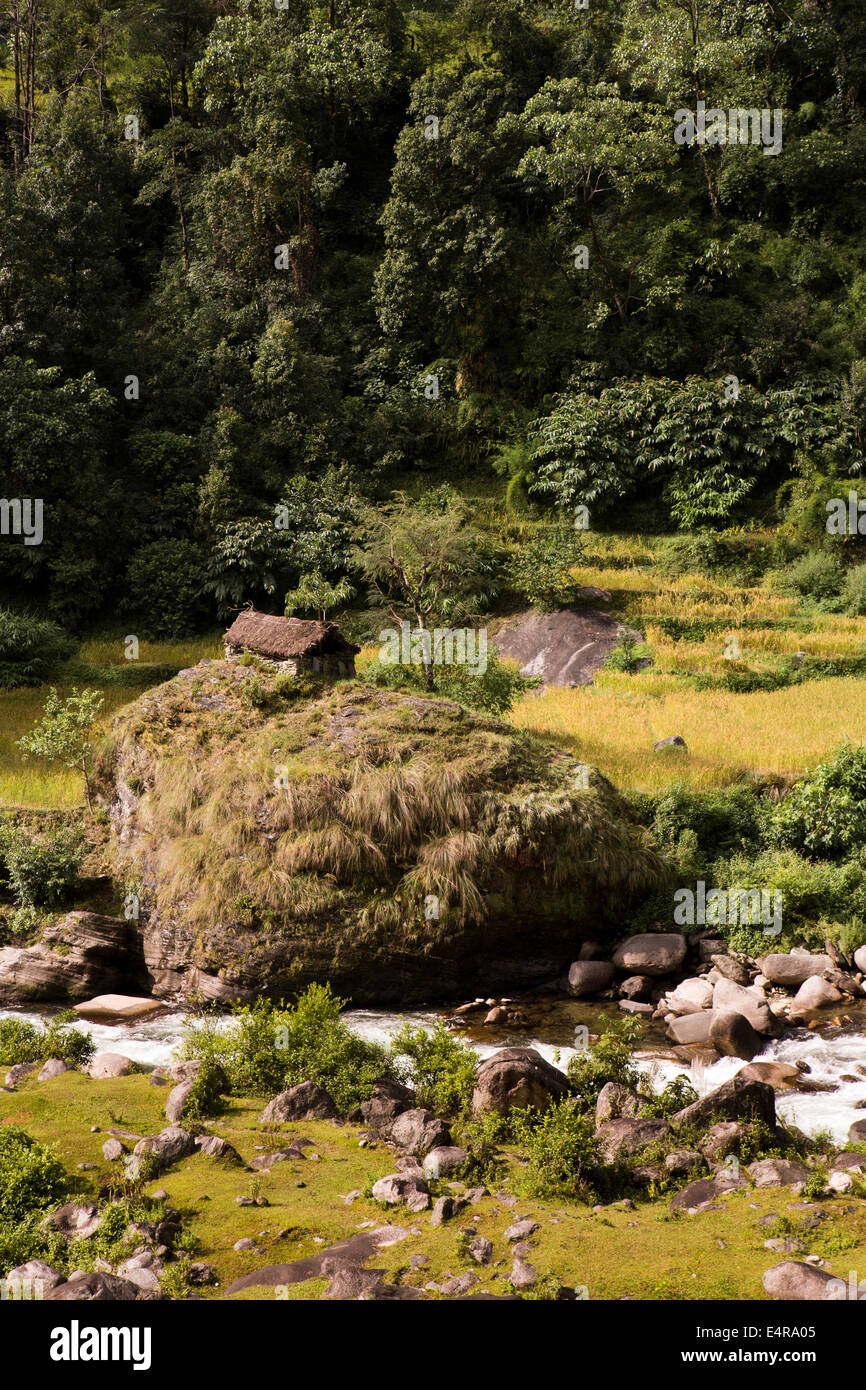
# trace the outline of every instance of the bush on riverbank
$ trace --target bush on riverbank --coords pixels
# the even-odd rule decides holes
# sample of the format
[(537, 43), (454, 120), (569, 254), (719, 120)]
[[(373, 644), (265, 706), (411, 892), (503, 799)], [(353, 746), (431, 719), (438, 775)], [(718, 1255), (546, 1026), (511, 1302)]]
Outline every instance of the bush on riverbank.
[(303, 1081), (312, 1081), (325, 1088), (343, 1113), (371, 1095), (376, 1079), (394, 1073), (386, 1048), (352, 1033), (339, 1015), (347, 1002), (335, 996), (328, 985), (310, 985), (292, 1006), (259, 998), (254, 1003), (234, 1006), (232, 1026), (224, 1030), (207, 1019), (187, 1022), (179, 1055), (184, 1058), (201, 1058), (224, 1069), (232, 1093), (272, 1096)]
[(84, 1067), (94, 1055), (95, 1047), (90, 1035), (69, 1026), (77, 1017), (72, 1010), (59, 1013), (39, 1026), (18, 1018), (7, 1018), (0, 1020), (0, 1065), (12, 1066), (22, 1063), (34, 1063), (51, 1059), (59, 1059), (77, 1067)]

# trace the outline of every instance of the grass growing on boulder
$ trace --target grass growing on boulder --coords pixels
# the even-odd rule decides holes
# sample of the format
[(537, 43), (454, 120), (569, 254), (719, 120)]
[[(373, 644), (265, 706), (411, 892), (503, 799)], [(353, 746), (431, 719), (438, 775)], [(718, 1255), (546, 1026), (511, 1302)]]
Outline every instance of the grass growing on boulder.
[[(270, 699), (251, 709), (241, 699), (251, 669), (239, 663), (214, 662), (143, 696), (117, 718), (96, 770), (105, 802), (115, 802), (117, 786), (124, 797), (122, 869), (151, 886), (145, 912), (152, 923), (170, 922), (194, 933), (193, 960), (206, 970), (239, 968), (273, 995), (361, 959), (362, 969), (476, 945), (482, 925), (488, 948), (504, 937), (525, 953), (535, 950), (546, 929), (564, 942), (583, 916), (604, 914), (605, 904), (637, 897), (664, 881), (664, 866), (624, 802), (602, 777), (579, 787), (574, 760), (487, 716), (474, 715), (452, 702), (374, 689), (352, 682), (319, 685), (304, 698)], [(254, 674), (264, 688), (275, 687), (279, 676), (263, 667)]]

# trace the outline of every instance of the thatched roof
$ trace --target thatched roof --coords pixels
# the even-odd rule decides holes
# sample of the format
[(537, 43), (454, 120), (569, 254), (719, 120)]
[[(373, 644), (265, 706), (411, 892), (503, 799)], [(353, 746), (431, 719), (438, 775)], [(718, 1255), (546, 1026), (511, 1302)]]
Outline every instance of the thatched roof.
[(316, 656), (347, 656), (356, 654), (360, 649), (346, 640), (336, 625), (313, 620), (305, 620), (266, 614), (251, 609), (241, 612), (227, 631), (224, 638), (226, 645), (242, 647), (254, 653), (276, 660)]

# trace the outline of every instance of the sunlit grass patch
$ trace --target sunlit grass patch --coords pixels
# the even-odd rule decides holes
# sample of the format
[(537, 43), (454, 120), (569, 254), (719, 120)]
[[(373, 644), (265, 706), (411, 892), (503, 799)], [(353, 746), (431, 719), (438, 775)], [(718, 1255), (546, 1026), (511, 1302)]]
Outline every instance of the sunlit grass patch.
[[(510, 715), (513, 723), (554, 741), (598, 768), (618, 786), (653, 791), (683, 777), (696, 786), (721, 786), (753, 774), (801, 775), (846, 735), (860, 740), (866, 727), (866, 683), (851, 677), (814, 681), (776, 691), (736, 694), (721, 690), (694, 692), (674, 676), (604, 674), (596, 687), (569, 689), (552, 688), (525, 697)], [(689, 754), (655, 754), (652, 743), (673, 734), (684, 737)]]

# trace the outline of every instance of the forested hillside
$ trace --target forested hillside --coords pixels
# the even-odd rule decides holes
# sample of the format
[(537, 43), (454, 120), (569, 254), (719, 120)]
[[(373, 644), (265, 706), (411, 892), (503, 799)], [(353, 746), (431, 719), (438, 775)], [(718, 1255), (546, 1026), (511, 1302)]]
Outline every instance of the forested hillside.
[[(335, 580), (350, 569), (351, 499), (452, 480), (525, 507), (588, 508), (596, 528), (637, 517), (657, 530), (733, 524), (773, 514), (778, 486), (795, 475), (845, 480), (861, 472), (866, 431), (866, 189), (866, 16), (857, 0), (588, 0), (433, 0), (422, 10), (398, 0), (186, 0), (182, 3), (6, 0), (0, 20), (5, 55), (0, 88), (0, 461), (3, 496), (45, 499), (44, 541), (32, 546), (3, 535), (1, 584), (77, 633), (119, 613), (155, 635), (196, 631), (247, 599), (282, 593), (311, 565)], [(700, 106), (771, 113), (777, 145), (675, 139), (678, 120)]]

